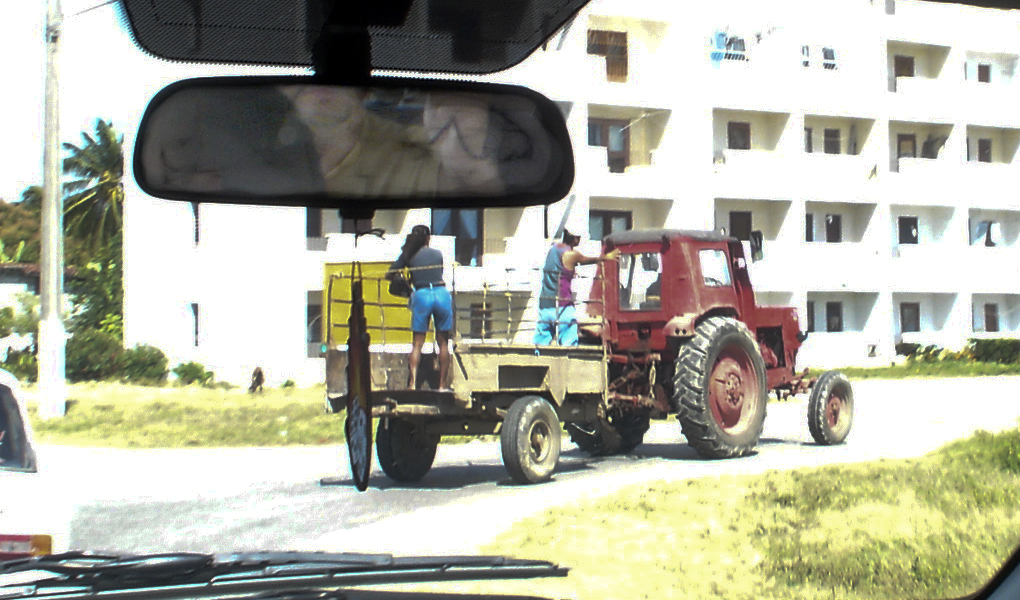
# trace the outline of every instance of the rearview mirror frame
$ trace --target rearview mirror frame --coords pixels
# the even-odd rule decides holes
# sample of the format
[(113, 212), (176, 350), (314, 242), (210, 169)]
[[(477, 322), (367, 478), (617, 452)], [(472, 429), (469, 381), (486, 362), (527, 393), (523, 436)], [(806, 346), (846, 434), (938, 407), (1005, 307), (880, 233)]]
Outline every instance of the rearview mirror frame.
[[(151, 99), (140, 122), (133, 155), (133, 172), (140, 189), (148, 195), (163, 199), (216, 204), (235, 204), (339, 209), (342, 213), (365, 214), (377, 210), (427, 208), (515, 207), (551, 204), (564, 198), (572, 187), (575, 173), (573, 151), (564, 116), (556, 104), (541, 94), (525, 87), (505, 84), (411, 78), (374, 77), (355, 86), (334, 86), (311, 76), (231, 77), (188, 78), (168, 85)], [(307, 86), (368, 88), (374, 91), (391, 92), (407, 89), (433, 94), (440, 93), (491, 96), (494, 100), (490, 108), (494, 115), (498, 107), (495, 101), (503, 99), (532, 104), (534, 117), (548, 136), (549, 158), (538, 184), (525, 189), (509, 189), (504, 193), (480, 197), (463, 193), (454, 194), (438, 193), (413, 197), (353, 197), (317, 190), (310, 192), (269, 192), (260, 195), (226, 189), (213, 191), (160, 188), (152, 183), (142, 155), (155, 136), (152, 132), (153, 117), (167, 101), (185, 92), (204, 89), (211, 90), (218, 88), (240, 92), (249, 87), (254, 95), (260, 91), (270, 90), (276, 86)]]

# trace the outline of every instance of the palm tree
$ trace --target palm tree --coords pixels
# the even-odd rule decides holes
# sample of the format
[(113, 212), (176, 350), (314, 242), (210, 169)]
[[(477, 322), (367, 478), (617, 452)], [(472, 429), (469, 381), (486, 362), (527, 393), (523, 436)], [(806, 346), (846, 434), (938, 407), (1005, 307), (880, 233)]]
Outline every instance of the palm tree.
[(82, 136), (86, 143), (80, 147), (68, 143), (62, 144), (69, 154), (63, 163), (63, 172), (78, 178), (64, 184), (64, 205), (65, 232), (79, 239), (87, 240), (89, 247), (94, 250), (104, 246), (119, 236), (122, 230), (122, 215), (124, 198), (123, 175), (123, 135), (119, 136), (111, 123), (97, 119), (95, 138), (84, 132)]

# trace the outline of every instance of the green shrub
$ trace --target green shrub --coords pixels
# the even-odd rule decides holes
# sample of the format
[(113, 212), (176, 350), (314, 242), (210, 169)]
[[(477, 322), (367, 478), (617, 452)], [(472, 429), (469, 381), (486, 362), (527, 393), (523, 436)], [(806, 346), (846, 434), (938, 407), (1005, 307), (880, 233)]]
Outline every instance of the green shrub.
[(1004, 364), (1013, 364), (1020, 363), (1020, 339), (979, 339), (971, 338), (968, 342), (967, 351), (976, 361)]
[(206, 385), (212, 381), (214, 375), (211, 371), (207, 371), (203, 365), (193, 361), (179, 364), (172, 369), (172, 373), (176, 376), (179, 383), (183, 385), (189, 385), (195, 383)]
[(125, 382), (150, 385), (161, 383), (165, 380), (169, 372), (168, 365), (168, 358), (160, 349), (147, 345), (138, 345), (123, 352), (120, 375)]
[(89, 381), (100, 381), (114, 378), (120, 372), (121, 360), (124, 350), (120, 341), (112, 335), (106, 332), (98, 330), (79, 330), (68, 339), (66, 346), (65, 371), (67, 379), (72, 382)]
[(7, 358), (0, 366), (9, 372), (22, 382), (35, 382), (38, 377), (38, 364), (37, 359), (31, 348), (20, 351), (12, 349), (8, 350)]
[(296, 383), (292, 380), (288, 379), (282, 383), (281, 388), (285, 389), (289, 388), (293, 388), (296, 387)]
[(895, 351), (897, 355), (909, 357), (913, 356), (921, 347), (921, 345), (916, 343), (908, 343), (902, 342), (895, 345)]

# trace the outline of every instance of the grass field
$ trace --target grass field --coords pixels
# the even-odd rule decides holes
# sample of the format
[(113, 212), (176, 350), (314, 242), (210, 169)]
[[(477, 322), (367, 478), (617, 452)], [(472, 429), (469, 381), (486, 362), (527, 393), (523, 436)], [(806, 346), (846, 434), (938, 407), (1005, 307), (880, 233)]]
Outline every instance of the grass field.
[(143, 387), (110, 383), (82, 383), (68, 385), (68, 406), (65, 418), (43, 421), (37, 418), (32, 400), (37, 392), (34, 387), (26, 387), (26, 394), (37, 438), (43, 443), (134, 448), (161, 448), (207, 446), (268, 446), (337, 444), (343, 441), (343, 421), (338, 416), (324, 413), (324, 387), (267, 389), (264, 395), (250, 395), (243, 389), (211, 389), (198, 386)]
[[(970, 361), (948, 360), (935, 362), (910, 362), (884, 367), (846, 367), (838, 369), (852, 380), (871, 379), (892, 379), (915, 378), (963, 377), (1013, 375), (1020, 375), (1020, 364), (1009, 364), (985, 363)], [(821, 374), (821, 370), (811, 369), (811, 375), (816, 376)]]
[(553, 561), (573, 569), (567, 579), (469, 584), (459, 589), (466, 592), (525, 593), (551, 598), (606, 599), (624, 598), (729, 599), (823, 599), (948, 598), (972, 593), (991, 577), (1020, 541), (1020, 430), (996, 434), (981, 433), (918, 459), (775, 472), (754, 476), (726, 476), (631, 487), (601, 499), (558, 508), (519, 522), (482, 552)]

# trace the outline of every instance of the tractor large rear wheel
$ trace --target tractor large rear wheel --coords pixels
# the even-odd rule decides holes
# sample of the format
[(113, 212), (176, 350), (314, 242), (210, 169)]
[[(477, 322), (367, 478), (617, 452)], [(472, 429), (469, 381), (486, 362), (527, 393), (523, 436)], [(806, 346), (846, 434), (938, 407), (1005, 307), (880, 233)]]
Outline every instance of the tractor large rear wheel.
[(693, 338), (681, 347), (677, 360), (673, 383), (676, 403), (679, 407), (678, 419), (687, 442), (704, 458), (717, 458), (743, 456), (753, 451), (763, 430), (767, 399), (765, 366), (753, 335), (742, 322), (726, 317), (709, 317), (697, 327)]

